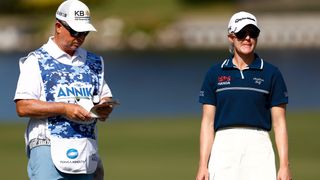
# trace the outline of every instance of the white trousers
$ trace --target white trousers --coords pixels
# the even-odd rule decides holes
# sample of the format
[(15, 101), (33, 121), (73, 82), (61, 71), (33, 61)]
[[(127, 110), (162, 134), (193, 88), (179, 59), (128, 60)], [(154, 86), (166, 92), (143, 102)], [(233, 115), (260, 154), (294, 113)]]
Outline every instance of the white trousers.
[(268, 132), (251, 128), (246, 128), (238, 127), (236, 128), (231, 128), (220, 130), (216, 132), (208, 167), (209, 171), (209, 180), (276, 180), (276, 173), (274, 153)]

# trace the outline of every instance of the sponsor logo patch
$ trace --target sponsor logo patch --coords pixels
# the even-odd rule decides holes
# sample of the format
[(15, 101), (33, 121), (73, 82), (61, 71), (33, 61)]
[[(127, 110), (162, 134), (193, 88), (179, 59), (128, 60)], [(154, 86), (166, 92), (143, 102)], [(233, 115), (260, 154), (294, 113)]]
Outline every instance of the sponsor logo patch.
[(235, 23), (237, 23), (243, 20), (249, 19), (248, 20), (254, 21), (256, 20), (250, 17), (241, 17), (243, 18), (239, 18), (235, 20)]
[(264, 79), (260, 78), (253, 78), (254, 82), (259, 85), (261, 85), (264, 81)]
[(89, 20), (90, 18), (90, 12), (88, 11), (78, 10), (80, 11), (74, 11), (74, 14), (75, 20)]
[(78, 151), (76, 149), (72, 148), (73, 149), (69, 149), (66, 154), (69, 159), (74, 159), (78, 157)]
[(231, 82), (231, 76), (219, 76), (218, 79), (218, 85), (229, 85)]
[(200, 91), (199, 95), (200, 97), (204, 97), (204, 91)]
[(57, 15), (64, 16), (62, 17), (67, 17), (67, 14), (63, 12), (59, 11), (57, 11)]

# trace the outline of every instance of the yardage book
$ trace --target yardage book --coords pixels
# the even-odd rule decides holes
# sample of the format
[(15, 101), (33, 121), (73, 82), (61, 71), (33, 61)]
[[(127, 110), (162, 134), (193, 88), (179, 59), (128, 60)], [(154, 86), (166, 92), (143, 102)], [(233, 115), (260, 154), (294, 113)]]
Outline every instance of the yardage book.
[(110, 100), (112, 101), (109, 101), (99, 104), (93, 106), (90, 111), (92, 117), (95, 118), (99, 118), (98, 113), (96, 112), (107, 110), (105, 109), (110, 108), (110, 105), (113, 109), (116, 105), (120, 105), (120, 103), (119, 102), (115, 100)]

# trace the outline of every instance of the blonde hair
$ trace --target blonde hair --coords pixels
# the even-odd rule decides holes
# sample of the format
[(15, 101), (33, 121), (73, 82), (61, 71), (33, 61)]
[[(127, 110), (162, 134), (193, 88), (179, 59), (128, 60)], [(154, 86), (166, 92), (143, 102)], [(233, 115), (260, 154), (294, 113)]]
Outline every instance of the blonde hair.
[(234, 54), (234, 45), (235, 44), (231, 43), (229, 45), (229, 52), (232, 54)]

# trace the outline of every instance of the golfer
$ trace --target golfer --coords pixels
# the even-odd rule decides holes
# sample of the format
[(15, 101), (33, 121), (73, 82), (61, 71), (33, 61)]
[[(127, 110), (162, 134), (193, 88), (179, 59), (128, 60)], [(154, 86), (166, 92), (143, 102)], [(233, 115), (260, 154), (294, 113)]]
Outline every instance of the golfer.
[(98, 175), (96, 179), (103, 179), (103, 170), (97, 147), (97, 141), (96, 124), (101, 120), (105, 120), (112, 111), (112, 107), (108, 106), (92, 114), (90, 111), (94, 104), (102, 104), (107, 101), (111, 101), (112, 96), (111, 92), (104, 79), (104, 66), (102, 57), (93, 53), (87, 51), (81, 47), (89, 33), (96, 30), (90, 21), (90, 12), (87, 6), (79, 0), (68, 0), (61, 3), (56, 12), (56, 20), (54, 24), (54, 36), (50, 37), (47, 43), (20, 60), (20, 73), (15, 96), (16, 107), (18, 115), (22, 117), (29, 117), (29, 122), (27, 127), (25, 136), (27, 153), (29, 158), (28, 165), (28, 174), (30, 179), (35, 180), (54, 180), (58, 179), (79, 180), (92, 180), (96, 174)]
[[(228, 27), (228, 39), (231, 45), (230, 48), (231, 56), (220, 63), (215, 65), (210, 68), (205, 77), (200, 93), (199, 101), (203, 106), (202, 119), (200, 133), (200, 157), (198, 170), (196, 180), (290, 180), (291, 176), (289, 168), (288, 149), (288, 142), (286, 122), (286, 105), (288, 102), (288, 95), (286, 86), (283, 78), (278, 68), (265, 61), (256, 54), (255, 50), (260, 32), (255, 15), (245, 12), (238, 12), (231, 17)], [(279, 169), (276, 173), (274, 152), (269, 136), (269, 131), (273, 128), (275, 135), (275, 140), (279, 158)]]

